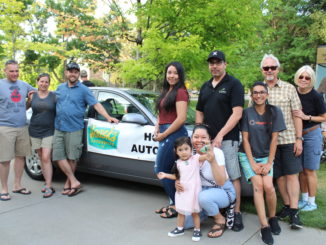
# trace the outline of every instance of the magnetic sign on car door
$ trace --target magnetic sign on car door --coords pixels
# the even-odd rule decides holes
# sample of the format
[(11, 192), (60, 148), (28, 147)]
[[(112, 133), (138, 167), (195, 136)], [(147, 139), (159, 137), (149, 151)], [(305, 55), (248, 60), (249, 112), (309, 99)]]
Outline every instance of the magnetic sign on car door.
[(93, 125), (87, 128), (88, 132), (88, 143), (92, 146), (101, 149), (117, 149), (119, 135), (120, 131), (113, 128), (108, 128), (100, 127)]

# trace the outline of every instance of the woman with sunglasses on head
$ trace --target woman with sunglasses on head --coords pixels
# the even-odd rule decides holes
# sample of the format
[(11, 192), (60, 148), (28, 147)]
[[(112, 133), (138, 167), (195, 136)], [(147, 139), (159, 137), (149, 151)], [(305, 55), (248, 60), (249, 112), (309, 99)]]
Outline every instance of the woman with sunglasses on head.
[[(159, 146), (154, 169), (157, 175), (161, 172), (169, 173), (170, 174), (175, 161), (176, 160), (174, 152), (174, 141), (178, 138), (184, 136), (188, 136), (188, 133), (184, 125), (187, 115), (189, 96), (185, 86), (185, 74), (183, 66), (178, 62), (172, 62), (166, 65), (163, 83), (163, 88), (161, 94), (160, 94), (156, 103), (156, 108), (158, 112), (157, 125), (156, 123), (154, 134), (154, 139), (159, 141)], [(177, 213), (175, 209), (175, 181), (168, 179), (161, 179), (165, 191), (171, 201), (168, 206), (155, 211), (157, 213), (163, 218), (168, 218), (177, 217)]]
[[(276, 194), (273, 184), (273, 163), (277, 146), (278, 133), (286, 129), (283, 115), (280, 109), (267, 103), (268, 95), (267, 85), (262, 82), (256, 82), (251, 88), (251, 97), (254, 105), (245, 109), (241, 123), (242, 139), (242, 143), (239, 150), (239, 160), (244, 174), (247, 181), (253, 184), (254, 201), (261, 226), (261, 235), (262, 239), (265, 244), (273, 244), (273, 240), (272, 233), (277, 236), (281, 231), (276, 214), (276, 205), (277, 201)], [(269, 215), (268, 222), (265, 211), (265, 205), (264, 192), (266, 195), (266, 202), (268, 207)]]
[(303, 109), (295, 111), (294, 115), (302, 119), (303, 123), (303, 155), (302, 159), (303, 171), (299, 175), (301, 194), (302, 196), (299, 202), (299, 208), (302, 211), (312, 211), (318, 209), (315, 200), (317, 189), (317, 177), (316, 170), (318, 170), (320, 166), (320, 156), (322, 148), (322, 135), (320, 126), (321, 122), (326, 122), (326, 110), (323, 98), (313, 87), (316, 79), (315, 73), (311, 67), (307, 65), (305, 65), (298, 70), (295, 75), (294, 80), (297, 86), (298, 86), (297, 91), (302, 104)]

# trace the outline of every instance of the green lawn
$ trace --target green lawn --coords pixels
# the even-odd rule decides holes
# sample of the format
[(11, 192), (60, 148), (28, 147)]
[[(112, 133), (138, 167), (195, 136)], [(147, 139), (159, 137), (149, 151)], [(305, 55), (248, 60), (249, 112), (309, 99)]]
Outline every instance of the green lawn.
[[(300, 217), (305, 227), (306, 226), (323, 229), (326, 230), (326, 218), (325, 220), (326, 214), (326, 162), (322, 163), (319, 171), (318, 172), (318, 193), (316, 198), (316, 202), (319, 208), (315, 211), (309, 212), (300, 212)], [(256, 213), (252, 197), (247, 197), (242, 199), (241, 209), (245, 212)], [(282, 202), (280, 196), (278, 196), (278, 210), (282, 207)]]

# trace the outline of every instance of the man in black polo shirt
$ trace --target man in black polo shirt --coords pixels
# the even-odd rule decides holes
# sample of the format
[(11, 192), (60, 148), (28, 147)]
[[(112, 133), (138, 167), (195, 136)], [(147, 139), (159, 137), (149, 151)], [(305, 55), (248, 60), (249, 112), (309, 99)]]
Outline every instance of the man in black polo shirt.
[(82, 81), (82, 84), (88, 87), (93, 87), (95, 86), (93, 82), (92, 84), (92, 82), (88, 80), (88, 75), (86, 70), (82, 70), (80, 73), (80, 77)]
[(196, 109), (196, 123), (202, 123), (207, 124), (210, 128), (210, 135), (213, 141), (213, 145), (222, 149), (225, 156), (226, 168), (230, 179), (231, 179), (236, 190), (236, 196), (235, 217), (233, 229), (235, 231), (239, 231), (243, 229), (242, 217), (240, 211), (240, 202), (241, 192), (240, 179), (241, 175), (240, 170), (240, 166), (238, 160), (239, 130), (239, 120), (241, 119), (244, 105), (244, 89), (239, 80), (226, 73), (226, 67), (227, 65), (224, 53), (218, 50), (216, 50), (210, 53), (207, 60), (209, 64), (209, 69), (212, 75), (211, 79), (203, 84), (201, 88)]

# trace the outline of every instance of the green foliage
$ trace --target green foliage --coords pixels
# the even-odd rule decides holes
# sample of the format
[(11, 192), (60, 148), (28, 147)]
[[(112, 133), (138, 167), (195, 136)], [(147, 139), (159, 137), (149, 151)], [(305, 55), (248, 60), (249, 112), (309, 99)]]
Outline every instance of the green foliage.
[(312, 25), (311, 32), (312, 35), (315, 35), (321, 39), (324, 44), (326, 44), (326, 12), (321, 11), (317, 11), (311, 15), (312, 20), (314, 21), (314, 25)]
[[(162, 72), (166, 64), (175, 60), (179, 61), (184, 65), (187, 72), (187, 77), (191, 88), (197, 88), (201, 85), (203, 81), (209, 78), (206, 59), (209, 52), (215, 49), (223, 50), (229, 58), (229, 72), (237, 76), (244, 81), (252, 79), (247, 70), (249, 68), (253, 69), (256, 64), (248, 63), (246, 59), (237, 58), (257, 47), (258, 42), (255, 32), (261, 21), (262, 15), (260, 8), (261, 1), (257, 0), (248, 2), (244, 0), (194, 0), (192, 1), (180, 0), (171, 1), (165, 0), (160, 1), (147, 1), (143, 5), (139, 4), (134, 6), (134, 11), (139, 20), (136, 24), (137, 32), (137, 38), (134, 39), (138, 45), (136, 48), (138, 55), (133, 62), (134, 69), (128, 69), (131, 63), (124, 63), (119, 66), (121, 72), (124, 79), (133, 77), (133, 84), (136, 79), (138, 84), (146, 85), (146, 79), (150, 78), (154, 76), (153, 80), (159, 82), (162, 77)], [(141, 70), (143, 77), (138, 79), (134, 77)], [(245, 69), (236, 69), (233, 67), (239, 67), (245, 65)], [(149, 72), (153, 74), (143, 74)]]
[(266, 15), (264, 19), (265, 21), (265, 27), (268, 31), (262, 40), (263, 40), (262, 47), (265, 52), (272, 53), (277, 56), (280, 60), (283, 70), (281, 77), (289, 82), (293, 82), (294, 73), (303, 65), (308, 64), (310, 65), (315, 63), (316, 49), (320, 41), (319, 37), (311, 32), (310, 31), (314, 25), (312, 14), (318, 10), (321, 4), (317, 1), (295, 0), (273, 0), (271, 1), (265, 1), (265, 9)]
[[(106, 71), (118, 85), (157, 89), (161, 87), (164, 67), (171, 61), (179, 61), (184, 65), (187, 77), (187, 86), (192, 89), (198, 89), (204, 81), (210, 78), (206, 60), (208, 53), (216, 48), (225, 52), (228, 64), (227, 71), (239, 79), (246, 87), (254, 81), (262, 79), (259, 64), (264, 53), (272, 53), (280, 59), (283, 71), (280, 75), (283, 80), (292, 81), (294, 72), (304, 64), (315, 64), (316, 46), (326, 43), (326, 4), (324, 0), (197, 0), (136, 0), (129, 12), (137, 17), (137, 21), (131, 25), (117, 1), (109, 1), (110, 9), (103, 17), (95, 18), (96, 0), (47, 0), (43, 1), (21, 0), (0, 0), (0, 61), (12, 58), (20, 59), (23, 68), (21, 75), (27, 80), (33, 81), (36, 73), (49, 72), (55, 84), (63, 81), (63, 68), (67, 61), (74, 60), (82, 64), (87, 64), (91, 69)], [(50, 33), (47, 25), (50, 21), (55, 21), (57, 29), (55, 33)]]

